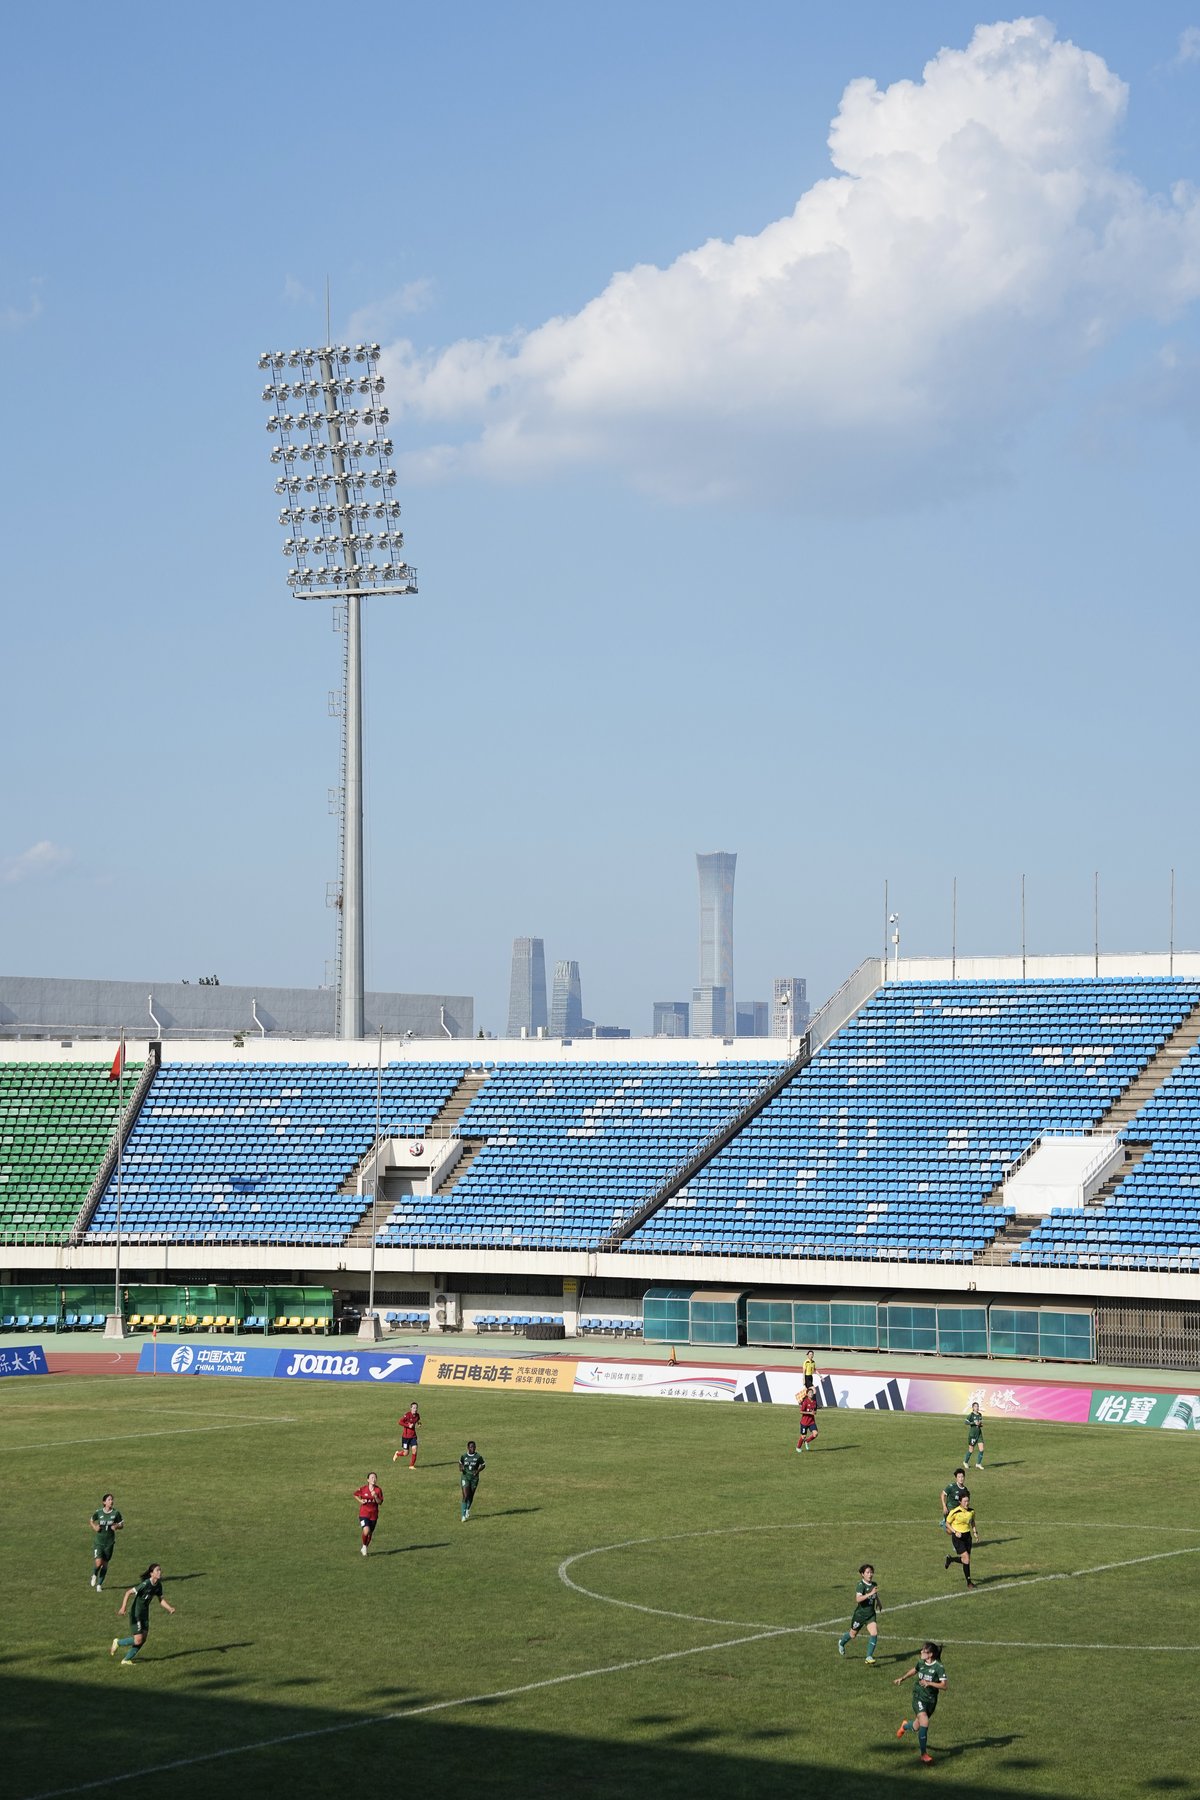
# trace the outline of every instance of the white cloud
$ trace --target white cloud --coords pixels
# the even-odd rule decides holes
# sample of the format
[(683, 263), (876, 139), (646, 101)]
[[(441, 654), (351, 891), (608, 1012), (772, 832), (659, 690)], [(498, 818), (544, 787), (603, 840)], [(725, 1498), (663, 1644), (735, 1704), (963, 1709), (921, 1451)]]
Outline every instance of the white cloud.
[(1190, 186), (1153, 196), (1118, 166), (1115, 143), (1127, 90), (1099, 57), (1059, 38), (1046, 20), (1024, 19), (978, 28), (966, 50), (943, 49), (915, 80), (881, 90), (867, 77), (848, 85), (828, 137), (835, 173), (803, 193), (793, 212), (752, 236), (710, 241), (664, 268), (645, 265), (620, 273), (582, 310), (529, 331), (460, 342), (428, 355), (401, 340), (384, 357), (390, 397), (404, 439), (426, 430), (430, 442), (404, 460), (407, 477), (468, 473), (523, 480), (569, 465), (612, 465), (640, 488), (683, 500), (745, 494), (803, 506), (863, 505), (970, 484), (994, 470), (1002, 436), (1037, 410), (1060, 380), (1132, 320), (1173, 316), (1200, 294), (1200, 203)]
[(288, 305), (313, 306), (316, 302), (316, 295), (298, 278), (289, 273), (285, 278), (283, 288), (283, 299)]
[(348, 323), (348, 336), (355, 341), (375, 341), (397, 328), (401, 321), (426, 309), (433, 299), (433, 282), (425, 277), (410, 281), (394, 292), (353, 312)]
[(20, 330), (35, 322), (43, 313), (43, 304), (41, 292), (43, 283), (40, 278), (33, 278), (28, 285), (28, 296), (24, 305), (6, 305), (0, 308), (0, 330)]
[(72, 861), (72, 852), (47, 840), (41, 840), (19, 854), (0, 861), (0, 883), (11, 884), (54, 874)]
[(1190, 25), (1181, 32), (1176, 55), (1174, 60), (1177, 65), (1183, 65), (1200, 60), (1200, 27)]

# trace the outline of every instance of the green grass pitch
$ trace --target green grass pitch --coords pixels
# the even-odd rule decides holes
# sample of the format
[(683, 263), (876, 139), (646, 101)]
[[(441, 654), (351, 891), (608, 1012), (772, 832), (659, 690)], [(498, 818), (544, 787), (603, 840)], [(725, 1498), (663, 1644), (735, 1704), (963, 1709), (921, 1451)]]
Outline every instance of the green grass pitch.
[[(769, 1793), (899, 1800), (920, 1788), (961, 1795), (1200, 1797), (1200, 1448), (1190, 1434), (988, 1421), (989, 1466), (971, 1479), (981, 1523), (974, 1594), (944, 1567), (937, 1495), (964, 1449), (957, 1419), (826, 1412), (816, 1452), (795, 1455), (795, 1415), (784, 1407), (424, 1390), (420, 1466), (392, 1465), (396, 1419), (415, 1390), (303, 1383), (66, 1377), (5, 1383), (0, 1406), (0, 1553), (4, 1577), (2, 1792), (7, 1800), (46, 1795), (326, 1796), (350, 1789), (512, 1796), (755, 1797)], [(943, 1643), (950, 1684), (932, 1724), (930, 1769), (894, 1734), (912, 1685), (891, 1686), (926, 1636)], [(124, 1585), (159, 1559), (176, 1618), (155, 1609), (148, 1647), (128, 1670), (107, 1654)], [(878, 1667), (864, 1668), (862, 1642), (836, 1656), (860, 1561), (874, 1561), (885, 1605)], [(90, 1589), (90, 1513), (110, 1488), (127, 1520), (102, 1597)], [(359, 1556), (355, 1489), (373, 1466), (386, 1494), (372, 1554)], [(471, 1522), (459, 1523), (456, 1459), (471, 1435), (488, 1462)]]

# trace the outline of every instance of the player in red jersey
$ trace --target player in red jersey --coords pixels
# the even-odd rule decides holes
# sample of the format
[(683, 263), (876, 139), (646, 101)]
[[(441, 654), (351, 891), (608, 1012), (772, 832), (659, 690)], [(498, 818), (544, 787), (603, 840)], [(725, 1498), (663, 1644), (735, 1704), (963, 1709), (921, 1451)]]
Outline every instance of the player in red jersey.
[(796, 1447), (798, 1452), (813, 1448), (818, 1432), (816, 1417), (817, 1404), (814, 1391), (807, 1387), (797, 1396), (800, 1406), (799, 1439)]
[(401, 1460), (408, 1454), (410, 1470), (416, 1466), (418, 1446), (418, 1430), (421, 1420), (418, 1406), (414, 1400), (398, 1423), (402, 1436), (401, 1448), (393, 1454), (393, 1462)]
[(383, 1496), (376, 1473), (370, 1472), (364, 1485), (355, 1491), (354, 1496), (360, 1503), (359, 1519), (361, 1534), (361, 1553), (365, 1558), (377, 1525)]

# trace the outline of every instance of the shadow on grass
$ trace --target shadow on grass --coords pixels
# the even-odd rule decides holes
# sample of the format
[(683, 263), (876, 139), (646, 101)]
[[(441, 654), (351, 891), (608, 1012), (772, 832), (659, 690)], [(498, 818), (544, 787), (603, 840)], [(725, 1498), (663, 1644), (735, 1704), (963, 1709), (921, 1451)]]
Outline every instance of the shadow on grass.
[(414, 1544), (378, 1550), (372, 1547), (370, 1554), (372, 1558), (376, 1559), (398, 1555), (405, 1555), (416, 1552), (449, 1547), (449, 1540), (430, 1543)]
[(541, 1507), (516, 1507), (500, 1510), (486, 1510), (478, 1515), (473, 1510), (471, 1516), (473, 1521), (479, 1518), (489, 1518), (494, 1519), (536, 1513), (541, 1511)]
[(201, 1646), (159, 1654), (152, 1650), (147, 1657), (145, 1652), (140, 1653), (137, 1661), (139, 1666), (153, 1662), (169, 1662), (213, 1654), (223, 1655), (231, 1651), (254, 1647), (254, 1640), (247, 1640)]
[[(611, 1730), (563, 1729), (537, 1723), (498, 1693), (461, 1705), (455, 1692), (414, 1690), (369, 1713), (290, 1700), (276, 1705), (241, 1701), (221, 1684), (220, 1692), (156, 1682), (152, 1656), (89, 1715), (86, 1731), (63, 1731), (63, 1720), (79, 1714), (79, 1685), (10, 1676), (6, 1678), (5, 1800), (43, 1800), (86, 1792), (102, 1800), (165, 1787), (189, 1800), (227, 1800), (232, 1788), (304, 1799), (354, 1788), (392, 1792), (400, 1758), (408, 1793), (445, 1792), (448, 1771), (486, 1772), (473, 1782), (491, 1800), (644, 1800), (757, 1800), (770, 1791), (820, 1795), (823, 1800), (917, 1800), (931, 1785), (911, 1746), (888, 1739), (854, 1747), (853, 1760), (812, 1760), (801, 1734), (775, 1723), (736, 1732), (702, 1706), (635, 1716), (631, 1725), (656, 1728), (654, 1737), (628, 1739)], [(1020, 1742), (1016, 1734), (996, 1734), (958, 1742), (934, 1729), (935, 1763), (982, 1753), (970, 1777), (971, 1800), (998, 1800), (1016, 1791), (1002, 1773), (1008, 1759), (997, 1761), (997, 1784), (990, 1783), (988, 1754)], [(1156, 1785), (1163, 1792), (1184, 1785), (1165, 1775)], [(1042, 1769), (1043, 1763), (1019, 1760), (1011, 1768)], [(768, 1747), (790, 1737), (794, 1745), (782, 1750)]]

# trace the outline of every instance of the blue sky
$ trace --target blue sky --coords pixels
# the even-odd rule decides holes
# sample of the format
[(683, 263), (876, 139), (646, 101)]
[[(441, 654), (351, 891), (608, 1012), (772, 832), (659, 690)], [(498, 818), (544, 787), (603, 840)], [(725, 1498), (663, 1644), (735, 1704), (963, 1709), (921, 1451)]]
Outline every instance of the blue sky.
[(965, 5), (703, 5), (361, 7), (340, 24), (315, 5), (216, 4), (202, 10), (48, 5), (11, 19), (3, 74), (0, 350), (6, 399), (4, 804), (0, 819), (0, 970), (6, 973), (316, 985), (330, 956), (337, 735), (325, 702), (340, 673), (327, 610), (289, 597), (255, 360), (260, 349), (323, 341), (327, 275), (335, 338), (376, 337), (385, 353), (416, 600), (372, 602), (367, 629), (369, 984), (474, 993), (481, 1024), (503, 1029), (511, 937), (530, 932), (581, 964), (588, 1013), (646, 1029), (653, 999), (687, 997), (696, 976), (696, 850), (736, 849), (738, 995), (765, 996), (773, 973), (805, 974), (819, 999), (879, 944), (885, 877), (911, 953), (948, 950), (951, 880), (958, 876), (961, 953), (1015, 949), (1024, 871), (1031, 951), (1090, 948), (1094, 869), (1107, 949), (1166, 947), (1169, 869), (1177, 869), (1177, 945), (1200, 947), (1200, 859), (1195, 848), (1196, 451), (1200, 382), (1200, 6), (1063, 5), (1049, 27), (1009, 28)]

